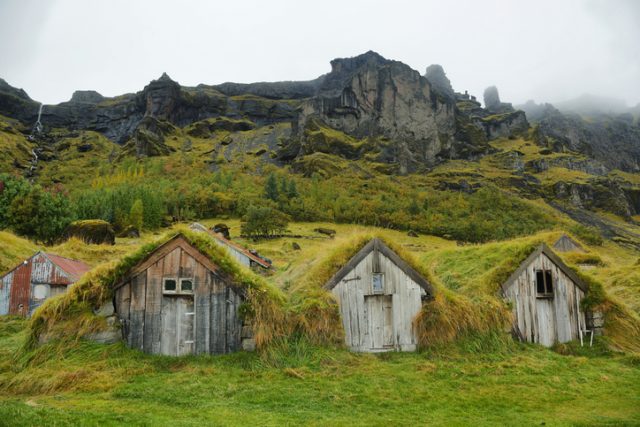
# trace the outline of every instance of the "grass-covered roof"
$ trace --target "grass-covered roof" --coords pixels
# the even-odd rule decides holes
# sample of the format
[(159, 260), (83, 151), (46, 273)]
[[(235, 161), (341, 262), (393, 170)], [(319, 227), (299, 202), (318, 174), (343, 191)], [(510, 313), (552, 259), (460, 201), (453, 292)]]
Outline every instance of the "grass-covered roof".
[(260, 347), (285, 331), (284, 296), (282, 292), (248, 269), (242, 267), (229, 255), (226, 249), (218, 245), (207, 235), (182, 228), (164, 236), (156, 241), (145, 245), (135, 252), (119, 260), (100, 265), (85, 275), (64, 294), (46, 301), (34, 314), (31, 320), (31, 332), (28, 345), (32, 346), (46, 336), (77, 338), (105, 327), (103, 320), (93, 314), (94, 310), (112, 300), (114, 287), (122, 281), (131, 269), (149, 257), (160, 247), (177, 238), (183, 238), (209, 259), (219, 268), (218, 273), (227, 277), (234, 286), (241, 288), (245, 291), (247, 307), (246, 313), (252, 320), (256, 342)]

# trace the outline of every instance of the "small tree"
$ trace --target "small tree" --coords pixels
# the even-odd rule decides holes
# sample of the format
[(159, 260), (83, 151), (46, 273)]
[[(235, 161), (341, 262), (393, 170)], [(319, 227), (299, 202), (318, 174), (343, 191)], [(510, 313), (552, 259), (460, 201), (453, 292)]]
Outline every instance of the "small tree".
[(288, 215), (267, 206), (252, 206), (249, 207), (241, 225), (241, 230), (242, 234), (254, 237), (263, 236), (267, 236), (283, 232), (286, 230), (290, 219)]
[(142, 200), (136, 199), (132, 205), (129, 215), (129, 224), (135, 228), (136, 230), (141, 231), (143, 226), (144, 218), (144, 206)]
[(294, 198), (299, 197), (299, 193), (298, 193), (295, 181), (292, 178), (289, 182), (287, 190), (287, 197), (290, 199)]
[(279, 193), (277, 179), (274, 173), (271, 173), (268, 177), (265, 183), (264, 192), (265, 199), (266, 198), (277, 202)]
[(413, 197), (408, 207), (408, 213), (414, 216), (419, 214), (421, 210), (421, 209), (416, 199), (414, 198)]
[(15, 197), (9, 208), (8, 212), (11, 219), (11, 227), (18, 233), (33, 238), (38, 241), (51, 244), (61, 236), (73, 219), (71, 212), (71, 206), (67, 197), (60, 191), (53, 190), (46, 191), (36, 184), (26, 195)]
[(9, 208), (14, 199), (19, 196), (24, 196), (30, 191), (30, 185), (24, 178), (12, 176), (8, 174), (0, 174), (0, 229), (8, 227), (10, 224), (10, 217), (8, 214)]

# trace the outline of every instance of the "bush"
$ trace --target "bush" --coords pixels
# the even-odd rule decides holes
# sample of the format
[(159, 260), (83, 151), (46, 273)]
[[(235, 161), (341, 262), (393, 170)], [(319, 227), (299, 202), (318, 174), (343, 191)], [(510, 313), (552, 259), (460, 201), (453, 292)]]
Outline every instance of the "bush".
[(285, 231), (290, 220), (289, 216), (273, 208), (266, 206), (250, 206), (241, 224), (241, 232), (245, 235), (255, 237), (272, 235), (281, 233)]
[(47, 244), (52, 244), (61, 236), (73, 219), (69, 200), (60, 189), (44, 190), (37, 185), (31, 188), (27, 194), (15, 196), (9, 207), (8, 212), (11, 226), (17, 233)]

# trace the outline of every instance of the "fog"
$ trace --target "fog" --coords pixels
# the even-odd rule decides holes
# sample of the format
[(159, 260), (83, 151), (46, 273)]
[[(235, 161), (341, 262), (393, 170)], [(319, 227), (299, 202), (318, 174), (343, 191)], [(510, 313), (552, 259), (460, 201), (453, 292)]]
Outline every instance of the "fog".
[(260, 1), (154, 1), (0, 0), (0, 76), (13, 86), (24, 88), (32, 98), (49, 104), (68, 100), (75, 89), (92, 89), (108, 96), (137, 91), (164, 72), (182, 84), (292, 80), (309, 80), (329, 71), (331, 58), (353, 56), (371, 49), (390, 59), (400, 60), (422, 73), (432, 62), (442, 64), (456, 91), (467, 90), (481, 99), (485, 86), (497, 85), (503, 101), (517, 103), (532, 99), (541, 102), (564, 101), (586, 93), (622, 99), (630, 106), (640, 102), (640, 0), (572, 0), (502, 1), (498, 0), (420, 1), (335, 1), (309, 2), (282, 0)]

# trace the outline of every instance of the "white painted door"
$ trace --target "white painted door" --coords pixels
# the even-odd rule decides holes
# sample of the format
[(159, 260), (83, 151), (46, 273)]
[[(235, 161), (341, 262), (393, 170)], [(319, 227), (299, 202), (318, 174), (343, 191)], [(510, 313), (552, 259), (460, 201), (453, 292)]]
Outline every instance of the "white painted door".
[(367, 307), (369, 333), (372, 350), (384, 350), (394, 348), (393, 313), (392, 297), (389, 295), (369, 295), (365, 297), (365, 303)]
[(193, 296), (163, 296), (163, 301), (161, 317), (162, 318), (161, 345), (161, 353), (168, 355), (179, 356), (194, 353), (195, 344), (194, 339), (195, 311)]
[(548, 347), (552, 346), (557, 340), (556, 326), (553, 299), (549, 298), (536, 298), (536, 311), (538, 331), (538, 343)]

